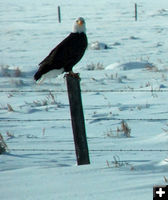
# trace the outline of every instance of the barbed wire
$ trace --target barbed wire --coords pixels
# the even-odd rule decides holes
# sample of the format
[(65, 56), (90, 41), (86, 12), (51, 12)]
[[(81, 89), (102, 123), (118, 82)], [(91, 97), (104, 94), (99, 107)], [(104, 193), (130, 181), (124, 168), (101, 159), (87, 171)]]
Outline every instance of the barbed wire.
[[(89, 152), (168, 152), (168, 149), (90, 149)], [(48, 151), (53, 152), (75, 152), (75, 149), (22, 149), (24, 148), (20, 149), (12, 148), (14, 149), (9, 149), (9, 151), (37, 151), (50, 152)]]
[[(81, 90), (81, 92), (86, 93), (90, 93), (94, 92), (96, 93), (101, 92), (105, 92), (110, 93), (108, 92), (117, 93), (134, 92), (140, 92), (145, 93), (149, 92), (164, 93), (164, 92), (167, 93), (168, 91), (168, 89), (149, 89), (149, 90), (147, 89), (143, 90), (145, 89), (140, 90), (142, 89), (111, 89), (107, 90), (106, 88), (106, 90), (102, 89), (96, 90), (90, 90), (86, 89), (88, 90)], [(66, 90), (49, 90), (45, 89), (41, 90), (18, 90), (14, 89), (12, 90), (0, 90), (0, 93), (13, 93), (11, 92), (20, 93), (45, 93), (49, 92), (64, 93), (68, 91)]]
[[(89, 118), (91, 119), (87, 118), (86, 117), (85, 121), (90, 121), (94, 122), (99, 121), (167, 121), (168, 119), (168, 118)], [(70, 118), (64, 119), (57, 118), (53, 119), (2, 119), (1, 117), (0, 122), (48, 122), (65, 121), (71, 121), (71, 119)]]

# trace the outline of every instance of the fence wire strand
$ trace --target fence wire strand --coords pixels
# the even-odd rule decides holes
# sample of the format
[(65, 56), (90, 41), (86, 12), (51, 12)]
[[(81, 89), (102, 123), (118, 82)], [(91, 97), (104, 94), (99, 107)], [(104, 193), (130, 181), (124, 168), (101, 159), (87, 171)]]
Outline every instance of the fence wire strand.
[[(91, 119), (87, 118), (86, 117), (85, 121), (91, 121), (90, 123), (101, 121), (167, 121), (168, 119), (168, 118), (89, 118)], [(71, 119), (70, 118), (64, 119), (57, 118), (53, 119), (2, 119), (1, 117), (0, 122), (49, 122), (66, 121), (71, 121)]]
[[(89, 152), (168, 152), (168, 149), (90, 149)], [(38, 152), (36, 151), (41, 152), (75, 152), (75, 148), (74, 150), (72, 149), (13, 149), (15, 148), (8, 150), (10, 151), (34, 151)]]
[[(85, 89), (81, 90), (81, 92), (86, 93), (98, 93), (102, 92), (107, 93), (105, 92), (110, 93), (110, 92), (113, 93), (123, 93), (130, 92), (128, 93), (133, 92), (140, 92), (145, 93), (149, 92), (152, 93), (150, 92), (165, 93), (163, 92), (167, 93), (168, 91), (168, 89), (151, 89), (147, 90), (146, 88), (146, 90), (142, 89), (143, 90), (137, 89), (114, 89), (106, 90), (102, 89), (96, 90), (83, 90)], [(14, 90), (0, 90), (0, 93), (13, 93), (11, 92), (20, 93), (45, 93), (49, 92), (64, 93), (68, 91), (66, 90), (46, 90), (48, 89), (40, 90), (18, 90), (12, 89)]]

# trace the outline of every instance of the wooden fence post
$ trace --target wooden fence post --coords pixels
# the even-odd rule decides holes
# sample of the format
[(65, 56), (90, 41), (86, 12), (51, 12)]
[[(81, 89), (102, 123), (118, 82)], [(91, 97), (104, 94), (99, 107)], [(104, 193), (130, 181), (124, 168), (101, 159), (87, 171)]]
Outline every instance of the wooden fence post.
[(90, 164), (89, 153), (87, 142), (87, 140), (85, 128), (85, 124), (83, 110), (81, 96), (80, 84), (80, 80), (79, 79), (68, 74), (67, 73), (66, 77), (68, 93), (69, 100), (70, 106), (71, 117), (73, 133), (75, 148), (77, 160), (77, 164), (79, 165)]
[(61, 23), (61, 13), (60, 6), (58, 6), (58, 22)]
[(135, 21), (137, 21), (137, 3), (135, 3)]

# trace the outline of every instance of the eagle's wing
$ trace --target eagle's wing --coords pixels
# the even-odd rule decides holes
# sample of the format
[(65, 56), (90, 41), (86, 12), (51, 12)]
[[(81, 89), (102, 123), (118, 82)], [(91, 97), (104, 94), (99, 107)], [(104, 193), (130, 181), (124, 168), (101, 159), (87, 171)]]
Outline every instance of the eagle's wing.
[(84, 53), (85, 48), (80, 50), (78, 42), (79, 42), (75, 36), (72, 33), (67, 37), (51, 51), (49, 55), (39, 64), (40, 66), (47, 65), (47, 66), (50, 65), (55, 69), (59, 69), (66, 66), (71, 63), (75, 63), (79, 61), (79, 57), (82, 57), (81, 54), (82, 51)]
[[(42, 76), (41, 75), (46, 73), (54, 69), (59, 69), (64, 68), (64, 71), (67, 72), (73, 69), (71, 68), (80, 60), (84, 53), (87, 46), (87, 39), (85, 35), (81, 36), (83, 37), (82, 41), (78, 35), (72, 33), (67, 37), (51, 51), (49, 55), (38, 65), (40, 65), (39, 69), (37, 73), (39, 75), (38, 78)], [(37, 79), (36, 76), (35, 79)]]

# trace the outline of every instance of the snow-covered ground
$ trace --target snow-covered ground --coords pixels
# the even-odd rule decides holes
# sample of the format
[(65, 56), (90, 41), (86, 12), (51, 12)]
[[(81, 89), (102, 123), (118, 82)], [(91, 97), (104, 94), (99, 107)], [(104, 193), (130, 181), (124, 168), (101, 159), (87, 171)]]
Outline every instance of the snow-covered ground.
[[(35, 0), (37, 1), (6, 0), (0, 2), (0, 104), (0, 131), (9, 149), (8, 153), (0, 155), (0, 195), (2, 200), (44, 199), (53, 200), (79, 200), (105, 200), (110, 199), (131, 200), (152, 199), (153, 193), (153, 186), (161, 184), (165, 185), (168, 177), (168, 110), (167, 106), (168, 84), (167, 34), (168, 30), (168, 5), (167, 0), (141, 0), (137, 1), (138, 7), (138, 22), (134, 20), (134, 0), (76, 1)], [(59, 42), (71, 31), (73, 20), (80, 15), (86, 18), (89, 46), (82, 60), (75, 66), (74, 71), (80, 72), (82, 96), (91, 165), (77, 166), (74, 148), (68, 100), (66, 89), (66, 82), (63, 76), (46, 82), (39, 86), (33, 80), (33, 74), (38, 69), (38, 64), (49, 52)], [(128, 126), (131, 134), (126, 136), (122, 130), (122, 119)], [(61, 5), (62, 23), (58, 24), (57, 11), (57, 5)]]

